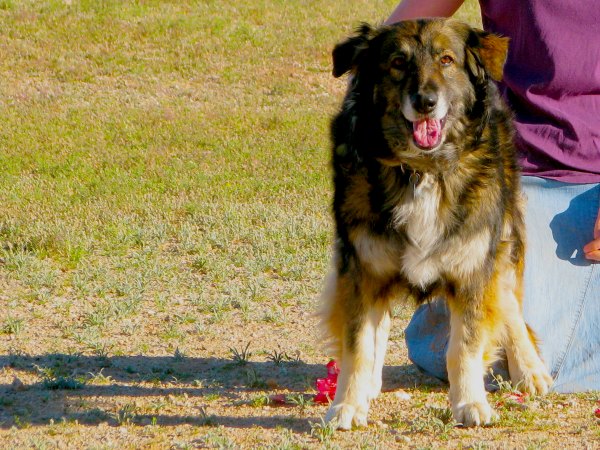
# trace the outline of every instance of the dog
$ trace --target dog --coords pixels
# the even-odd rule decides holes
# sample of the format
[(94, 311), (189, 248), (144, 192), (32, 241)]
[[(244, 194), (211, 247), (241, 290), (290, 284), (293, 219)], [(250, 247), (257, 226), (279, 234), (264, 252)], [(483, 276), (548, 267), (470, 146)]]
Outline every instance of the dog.
[(450, 312), (450, 330), (447, 364), (450, 402), (455, 422), (468, 426), (486, 425), (498, 416), (487, 402), (483, 379), (487, 368), (502, 348), (506, 354), (511, 379), (521, 390), (534, 394), (545, 394), (553, 382), (540, 356), (535, 335), (522, 319), (522, 302), (525, 240), (523, 207), (510, 112), (500, 98), (495, 82), (501, 80), (509, 40), (450, 19), (412, 20), (375, 28), (365, 24), (332, 51), (334, 77), (350, 72), (348, 91), (338, 114), (333, 118), (331, 126), (334, 192), (333, 207), (336, 229), (332, 269), (324, 290), (320, 314), (332, 355), (338, 359), (340, 370), (336, 395), (325, 418), (341, 429), (366, 425), (370, 402), (380, 394), (384, 359), (390, 327), (390, 310), (392, 300), (413, 299), (417, 304), (440, 296), (446, 299)]

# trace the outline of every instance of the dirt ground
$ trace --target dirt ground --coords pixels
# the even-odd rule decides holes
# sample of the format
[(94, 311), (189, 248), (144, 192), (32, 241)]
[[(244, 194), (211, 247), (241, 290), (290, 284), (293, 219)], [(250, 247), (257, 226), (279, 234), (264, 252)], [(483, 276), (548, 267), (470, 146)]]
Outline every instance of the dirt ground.
[[(510, 400), (506, 391), (489, 395), (502, 417), (498, 423), (487, 428), (465, 429), (454, 426), (447, 416), (446, 384), (420, 373), (408, 360), (402, 334), (407, 319), (402, 310), (395, 320), (384, 376), (384, 392), (372, 406), (369, 427), (348, 432), (333, 432), (321, 422), (327, 406), (312, 403), (316, 378), (325, 376), (325, 360), (319, 357), (314, 318), (306, 311), (297, 311), (286, 326), (276, 327), (260, 326), (228, 327), (222, 324), (212, 331), (221, 335), (221, 340), (197, 335), (189, 339), (185, 354), (178, 351), (168, 355), (159, 347), (145, 355), (89, 356), (69, 353), (67, 349), (51, 354), (36, 353), (36, 345), (49, 345), (41, 324), (38, 344), (30, 340), (27, 352), (3, 353), (0, 360), (0, 438), (4, 448), (375, 448), (511, 448), (587, 449), (600, 448), (600, 425), (594, 413), (598, 400), (597, 394), (553, 395), (527, 400), (522, 404)], [(285, 394), (285, 405), (274, 404), (277, 394)], [(5, 336), (3, 340), (14, 348), (17, 342)], [(304, 352), (302, 348), (314, 348), (315, 352)]]

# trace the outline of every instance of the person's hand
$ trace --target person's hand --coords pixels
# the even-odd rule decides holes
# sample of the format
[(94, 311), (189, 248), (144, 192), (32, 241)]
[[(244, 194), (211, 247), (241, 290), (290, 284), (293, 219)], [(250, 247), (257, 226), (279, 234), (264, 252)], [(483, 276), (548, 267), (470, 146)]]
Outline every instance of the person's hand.
[(596, 220), (594, 228), (594, 239), (583, 247), (583, 249), (586, 258), (592, 260), (596, 261), (600, 261), (600, 209)]

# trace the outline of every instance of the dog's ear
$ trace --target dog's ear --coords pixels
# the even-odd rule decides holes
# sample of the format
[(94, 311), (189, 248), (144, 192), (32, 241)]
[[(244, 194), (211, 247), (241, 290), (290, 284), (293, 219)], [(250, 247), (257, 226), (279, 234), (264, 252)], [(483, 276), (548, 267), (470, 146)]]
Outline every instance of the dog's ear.
[(466, 46), (466, 63), (469, 70), (479, 81), (483, 81), (487, 75), (496, 81), (501, 81), (503, 76), (503, 69), (507, 56), (509, 42), (509, 38), (486, 32), (481, 30), (471, 29), (468, 36)]
[(361, 54), (368, 48), (368, 44), (375, 30), (369, 25), (364, 22), (358, 30), (356, 35), (337, 45), (335, 47), (332, 53), (333, 63), (333, 68), (332, 72), (333, 76), (337, 78), (354, 68), (358, 63)]

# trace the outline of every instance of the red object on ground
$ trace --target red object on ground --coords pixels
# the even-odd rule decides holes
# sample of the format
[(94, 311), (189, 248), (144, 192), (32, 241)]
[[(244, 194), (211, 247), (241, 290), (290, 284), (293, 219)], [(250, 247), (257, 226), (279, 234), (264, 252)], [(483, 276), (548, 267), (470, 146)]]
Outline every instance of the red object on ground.
[(276, 395), (271, 395), (269, 398), (270, 402), (275, 405), (285, 405), (287, 402), (286, 395), (284, 394), (274, 394)]
[(518, 391), (513, 391), (513, 392), (505, 394), (503, 397), (510, 401), (521, 404), (524, 404), (526, 399), (527, 399), (528, 395), (527, 393), (522, 393)]
[(318, 391), (313, 400), (316, 403), (324, 403), (328, 404), (335, 396), (337, 385), (337, 380), (339, 372), (339, 369), (335, 360), (331, 360), (327, 365), (327, 378), (320, 378), (316, 380), (316, 387)]

